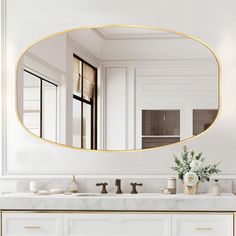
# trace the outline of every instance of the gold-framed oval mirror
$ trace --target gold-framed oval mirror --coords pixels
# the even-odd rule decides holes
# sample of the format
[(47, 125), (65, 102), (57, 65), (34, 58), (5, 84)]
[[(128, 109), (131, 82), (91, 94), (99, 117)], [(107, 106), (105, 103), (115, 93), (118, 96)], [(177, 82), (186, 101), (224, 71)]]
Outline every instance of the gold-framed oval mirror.
[(136, 150), (154, 148), (180, 142), (198, 135), (206, 131), (214, 122), (218, 114), (220, 97), (219, 92), (220, 73), (219, 62), (213, 50), (205, 43), (193, 37), (177, 32), (149, 27), (133, 26), (119, 26), (115, 25), (83, 28), (67, 31), (51, 36), (39, 41), (28, 48), (21, 57), (17, 69), (17, 110), (20, 121), (29, 132), (36, 136), (52, 142), (76, 148), (95, 150)]

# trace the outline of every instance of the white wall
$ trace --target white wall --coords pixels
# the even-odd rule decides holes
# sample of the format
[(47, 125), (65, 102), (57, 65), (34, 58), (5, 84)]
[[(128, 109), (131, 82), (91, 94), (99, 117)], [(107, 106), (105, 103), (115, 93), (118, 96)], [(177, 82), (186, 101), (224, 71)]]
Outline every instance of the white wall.
[(236, 71), (235, 67), (236, 61), (236, 46), (234, 38), (236, 37), (236, 17), (235, 12), (236, 4), (234, 0), (229, 0), (226, 5), (224, 1), (207, 1), (201, 2), (193, 0), (187, 0), (173, 1), (169, 0), (125, 1), (113, 1), (103, 0), (97, 5), (92, 1), (72, 0), (69, 5), (66, 0), (58, 2), (42, 0), (38, 2), (27, 0), (18, 1), (14, 0), (8, 0), (6, 8), (6, 49), (6, 66), (3, 60), (0, 65), (5, 68), (6, 75), (5, 79), (7, 86), (1, 83), (2, 91), (6, 91), (5, 114), (1, 118), (5, 122), (1, 126), (2, 140), (1, 144), (4, 150), (2, 148), (3, 172), (4, 176), (17, 175), (22, 176), (30, 174), (47, 174), (51, 176), (55, 174), (69, 174), (73, 173), (94, 175), (98, 174), (105, 175), (132, 174), (161, 175), (170, 173), (169, 167), (172, 162), (172, 154), (180, 152), (183, 144), (178, 144), (154, 150), (138, 152), (88, 152), (63, 147), (52, 144), (31, 136), (19, 123), (16, 117), (15, 105), (15, 68), (17, 59), (27, 45), (41, 37), (52, 33), (82, 26), (108, 24), (131, 24), (155, 26), (162, 28), (172, 29), (196, 36), (209, 43), (216, 51), (221, 61), (222, 69), (222, 106), (218, 120), (207, 132), (196, 138), (185, 143), (190, 147), (204, 152), (209, 161), (223, 160), (221, 166), (224, 171), (224, 175), (236, 175), (234, 164), (235, 156), (236, 107), (234, 103), (236, 99), (235, 89), (236, 85)]
[(127, 100), (128, 102), (127, 95), (127, 68), (123, 67), (109, 67), (105, 69), (106, 90), (105, 99), (105, 114), (104, 125), (106, 130), (105, 132), (105, 143), (104, 150), (127, 150), (127, 133), (128, 129), (127, 124)]

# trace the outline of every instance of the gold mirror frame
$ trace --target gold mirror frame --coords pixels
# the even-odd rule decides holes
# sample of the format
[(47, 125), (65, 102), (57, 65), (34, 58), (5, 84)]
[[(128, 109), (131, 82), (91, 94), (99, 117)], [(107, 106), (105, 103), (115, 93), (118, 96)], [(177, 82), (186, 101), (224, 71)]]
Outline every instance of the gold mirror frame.
[[(129, 152), (143, 152), (153, 150), (157, 150), (161, 148), (164, 148), (175, 145), (178, 145), (199, 137), (209, 131), (215, 124), (219, 117), (221, 110), (221, 64), (219, 59), (214, 49), (210, 45), (199, 38), (195, 36), (190, 35), (177, 31), (168, 29), (149, 26), (134, 25), (116, 24), (106, 25), (99, 25), (75, 28), (59, 32), (45, 36), (30, 44), (25, 48), (19, 57), (16, 64), (16, 68), (15, 75), (16, 73), (15, 88), (15, 108), (17, 119), (22, 127), (33, 137), (47, 142), (51, 144), (57, 145), (63, 147), (82, 151), (95, 152), (124, 152), (122, 153)], [(84, 30), (98, 28), (107, 28), (112, 27), (136, 28), (156, 30), (164, 32), (176, 34), (193, 40), (202, 45), (211, 52), (216, 60), (218, 69), (218, 111), (216, 117), (211, 126), (201, 133), (195, 136), (190, 137), (175, 143), (152, 148), (127, 150), (99, 150), (87, 149), (70, 146), (64, 144), (58, 143), (42, 138), (41, 138), (36, 135), (32, 133), (27, 129), (25, 127), (19, 115), (18, 108), (17, 103), (18, 105), (18, 72), (19, 66), (21, 59), (27, 51), (30, 48), (39, 42), (43, 40), (51, 38), (55, 36), (77, 30)]]

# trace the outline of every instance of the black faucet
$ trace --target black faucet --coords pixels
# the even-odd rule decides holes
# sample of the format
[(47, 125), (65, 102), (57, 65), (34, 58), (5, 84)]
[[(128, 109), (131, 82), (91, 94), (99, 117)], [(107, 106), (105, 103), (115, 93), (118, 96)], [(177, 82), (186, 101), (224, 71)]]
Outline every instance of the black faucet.
[(122, 194), (121, 185), (121, 179), (116, 179), (115, 182), (115, 186), (117, 186), (117, 189), (116, 194)]

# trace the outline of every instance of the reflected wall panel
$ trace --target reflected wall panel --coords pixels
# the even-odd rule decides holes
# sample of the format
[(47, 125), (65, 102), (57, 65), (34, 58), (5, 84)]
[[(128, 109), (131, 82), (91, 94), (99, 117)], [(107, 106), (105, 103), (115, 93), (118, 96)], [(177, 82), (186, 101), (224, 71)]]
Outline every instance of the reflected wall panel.
[(105, 149), (126, 149), (126, 113), (127, 115), (126, 106), (126, 80), (127, 72), (126, 68), (106, 68), (106, 113), (105, 111), (106, 117), (105, 124), (106, 130), (105, 145)]

